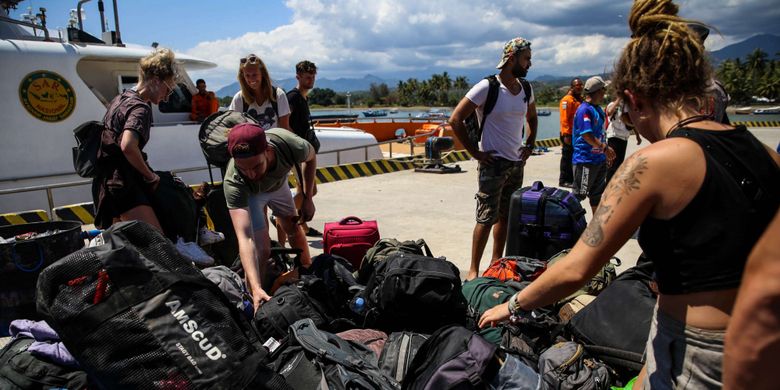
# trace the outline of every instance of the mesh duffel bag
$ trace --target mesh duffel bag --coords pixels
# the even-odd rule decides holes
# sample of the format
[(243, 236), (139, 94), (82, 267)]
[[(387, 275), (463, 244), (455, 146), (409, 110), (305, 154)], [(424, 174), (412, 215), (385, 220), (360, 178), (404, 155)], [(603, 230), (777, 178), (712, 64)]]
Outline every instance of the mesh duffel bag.
[(39, 277), (37, 288), (37, 308), (86, 372), (103, 388), (118, 389), (158, 389), (165, 388), (188, 389), (245, 389), (288, 388), (283, 379), (263, 365), (267, 353), (250, 324), (222, 292), (179, 254), (169, 240), (154, 228), (142, 222), (134, 221), (116, 224), (103, 233), (104, 245), (83, 249), (61, 259), (44, 270)]

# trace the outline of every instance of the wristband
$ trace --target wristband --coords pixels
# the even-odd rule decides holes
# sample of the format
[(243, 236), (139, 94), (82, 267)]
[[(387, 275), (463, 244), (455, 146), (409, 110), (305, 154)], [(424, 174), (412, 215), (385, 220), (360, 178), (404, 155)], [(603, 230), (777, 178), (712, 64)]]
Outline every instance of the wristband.
[(523, 309), (518, 305), (517, 299), (519, 292), (511, 296), (508, 303), (508, 308), (511, 316), (516, 317), (525, 317), (529, 316), (531, 312)]

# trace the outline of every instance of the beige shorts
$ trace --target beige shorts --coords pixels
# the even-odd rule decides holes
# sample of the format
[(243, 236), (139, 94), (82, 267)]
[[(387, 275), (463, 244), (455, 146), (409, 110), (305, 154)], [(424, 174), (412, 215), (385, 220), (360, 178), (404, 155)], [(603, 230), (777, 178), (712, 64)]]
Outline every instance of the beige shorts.
[(656, 305), (647, 346), (647, 375), (643, 383), (643, 389), (720, 389), (722, 385), (723, 342), (725, 331), (707, 330), (697, 328), (687, 325), (660, 312)]

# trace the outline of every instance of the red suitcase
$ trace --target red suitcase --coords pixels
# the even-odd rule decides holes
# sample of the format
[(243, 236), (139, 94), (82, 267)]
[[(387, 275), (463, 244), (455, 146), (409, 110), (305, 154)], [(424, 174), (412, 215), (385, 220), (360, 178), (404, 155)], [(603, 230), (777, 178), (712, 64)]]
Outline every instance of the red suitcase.
[(343, 257), (353, 265), (354, 269), (358, 269), (363, 257), (370, 248), (378, 241), (380, 237), (376, 221), (371, 220), (364, 221), (357, 217), (353, 216), (349, 216), (338, 222), (329, 222), (324, 225), (323, 244), (325, 253), (336, 255)]

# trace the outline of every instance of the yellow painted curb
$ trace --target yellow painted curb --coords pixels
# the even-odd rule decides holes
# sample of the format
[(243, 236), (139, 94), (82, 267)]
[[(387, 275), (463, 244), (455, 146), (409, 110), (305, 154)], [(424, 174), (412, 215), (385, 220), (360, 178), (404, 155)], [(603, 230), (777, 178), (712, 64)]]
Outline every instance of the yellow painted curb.
[(21, 212), (0, 214), (0, 226), (14, 225), (38, 222), (45, 222), (49, 221), (49, 217), (46, 211), (42, 210), (30, 210)]

